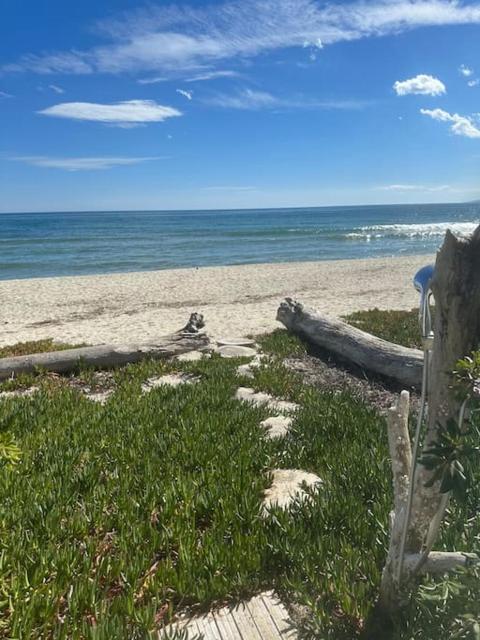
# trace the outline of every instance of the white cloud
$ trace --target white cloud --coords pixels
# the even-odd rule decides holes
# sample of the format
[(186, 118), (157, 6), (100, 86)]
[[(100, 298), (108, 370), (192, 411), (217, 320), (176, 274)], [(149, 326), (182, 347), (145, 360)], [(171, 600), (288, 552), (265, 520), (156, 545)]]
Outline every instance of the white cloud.
[(146, 85), (159, 83), (163, 82), (168, 81), (168, 78), (161, 76), (156, 76), (158, 77), (146, 78), (138, 79), (137, 82), (139, 84)]
[(276, 109), (325, 109), (354, 110), (363, 108), (369, 104), (367, 101), (353, 100), (318, 100), (300, 97), (294, 98), (284, 98), (275, 96), (265, 91), (243, 88), (231, 94), (219, 93), (213, 95), (203, 100), (205, 104), (218, 107), (245, 110)]
[(126, 166), (139, 164), (148, 161), (162, 159), (159, 157), (88, 157), (66, 158), (56, 158), (44, 156), (22, 156), (11, 159), (26, 163), (37, 167), (61, 169), (69, 171), (98, 170), (109, 169), (115, 166)]
[(82, 102), (61, 103), (37, 112), (49, 116), (79, 120), (93, 121), (105, 123), (123, 127), (128, 127), (151, 122), (160, 122), (169, 118), (183, 115), (180, 111), (172, 107), (160, 105), (151, 100), (132, 100), (111, 104), (102, 104)]
[(460, 64), (459, 70), (460, 74), (466, 77), (468, 77), (472, 76), (474, 72), (473, 69), (470, 68), (463, 64), (461, 66)]
[(450, 185), (434, 185), (410, 184), (391, 184), (383, 186), (376, 187), (377, 190), (385, 191), (400, 192), (421, 191), (426, 192), (434, 192), (447, 191), (451, 189)]
[(189, 91), (180, 89), (176, 89), (176, 92), (181, 95), (188, 99), (190, 101), (192, 100), (193, 92), (194, 91)]
[(47, 86), (53, 91), (58, 94), (62, 94), (65, 93), (65, 90), (57, 85), (51, 84)]
[(12, 98), (14, 96), (10, 94), (2, 91), (0, 91), (0, 99)]
[(74, 50), (43, 55), (27, 54), (15, 63), (3, 66), (4, 71), (33, 71), (39, 73), (106, 73), (158, 71), (177, 74), (189, 70), (196, 73), (200, 68), (220, 60), (252, 57), (264, 52), (290, 47), (302, 47), (304, 43), (320, 43), (321, 47), (337, 42), (397, 34), (417, 28), (447, 25), (480, 24), (480, 3), (457, 0), (357, 0), (350, 2), (324, 3), (316, 0), (227, 0), (223, 4), (211, 3), (203, 7), (183, 5), (157, 6), (122, 14), (119, 19), (106, 21), (97, 26), (97, 33), (109, 40), (106, 44), (83, 51)]
[(208, 80), (227, 77), (238, 77), (241, 75), (237, 72), (232, 70), (219, 70), (215, 71), (209, 71), (202, 73), (196, 75), (185, 80), (188, 82), (206, 81)]
[(217, 94), (212, 97), (205, 100), (208, 104), (225, 108), (229, 108), (245, 110), (255, 110), (265, 108), (273, 108), (280, 105), (280, 101), (271, 94), (267, 92), (246, 88), (234, 94), (225, 94), (221, 93)]
[(413, 94), (436, 96), (443, 95), (446, 91), (446, 87), (439, 79), (427, 74), (421, 74), (403, 81), (396, 81), (393, 86), (395, 91), (398, 96)]
[(420, 113), (428, 116), (437, 121), (451, 123), (450, 130), (456, 135), (471, 138), (480, 138), (480, 129), (475, 124), (473, 120), (469, 117), (456, 114), (452, 114), (442, 109), (437, 108), (432, 110), (428, 109), (420, 109)]
[(480, 84), (480, 80), (478, 79), (474, 79), (467, 82), (467, 83), (469, 87), (474, 87), (479, 85)]

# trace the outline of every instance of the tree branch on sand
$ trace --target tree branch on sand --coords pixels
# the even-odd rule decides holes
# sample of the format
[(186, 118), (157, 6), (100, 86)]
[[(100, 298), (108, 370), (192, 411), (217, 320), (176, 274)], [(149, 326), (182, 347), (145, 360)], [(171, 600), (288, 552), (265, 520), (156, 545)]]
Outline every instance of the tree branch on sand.
[(200, 330), (205, 326), (203, 315), (196, 313), (192, 313), (186, 326), (175, 333), (162, 337), (155, 341), (143, 344), (101, 345), (35, 354), (30, 355), (4, 358), (0, 359), (0, 380), (41, 370), (63, 373), (69, 372), (78, 368), (79, 364), (89, 365), (98, 368), (117, 367), (147, 359), (162, 359), (178, 355), (195, 350), (201, 350), (207, 348), (210, 342), (208, 336)]

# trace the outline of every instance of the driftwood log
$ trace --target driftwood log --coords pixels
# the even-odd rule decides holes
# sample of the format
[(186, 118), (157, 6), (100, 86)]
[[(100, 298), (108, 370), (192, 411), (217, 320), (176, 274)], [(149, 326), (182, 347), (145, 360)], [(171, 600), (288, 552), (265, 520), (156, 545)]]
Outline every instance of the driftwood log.
[(417, 387), (421, 386), (423, 359), (423, 353), (419, 350), (407, 348), (383, 340), (350, 325), (340, 320), (326, 317), (287, 297), (281, 304), (277, 312), (277, 318), (287, 329), (304, 337), (312, 343), (362, 368), (392, 379), (406, 387)]
[(205, 325), (202, 314), (193, 313), (186, 326), (178, 332), (168, 335), (146, 344), (100, 345), (23, 356), (11, 357), (0, 359), (0, 380), (23, 374), (32, 373), (38, 370), (44, 370), (62, 373), (70, 372), (78, 368), (80, 363), (98, 368), (116, 367), (146, 359), (162, 359), (175, 356), (193, 350), (205, 349), (209, 343), (209, 337), (200, 331)]

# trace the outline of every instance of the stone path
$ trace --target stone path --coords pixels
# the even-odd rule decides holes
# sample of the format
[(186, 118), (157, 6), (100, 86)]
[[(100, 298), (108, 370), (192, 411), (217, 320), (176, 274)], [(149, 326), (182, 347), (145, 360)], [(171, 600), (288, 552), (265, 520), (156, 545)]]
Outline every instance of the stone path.
[(29, 397), (36, 393), (39, 389), (35, 386), (22, 390), (6, 391), (0, 392), (0, 400), (4, 399), (13, 398)]
[(190, 374), (178, 373), (171, 374), (167, 374), (159, 377), (154, 377), (147, 379), (145, 383), (142, 386), (142, 393), (149, 393), (152, 389), (165, 386), (175, 387), (186, 384), (191, 384), (199, 380), (198, 378)]
[[(298, 636), (283, 604), (270, 590), (233, 607), (227, 607), (199, 616), (184, 617), (159, 632), (157, 640), (165, 640), (175, 637), (177, 632), (183, 640), (297, 640)], [(262, 517), (268, 517), (272, 508), (289, 509), (295, 502), (307, 500), (310, 496), (306, 489), (317, 490), (323, 482), (316, 474), (294, 469), (275, 469), (269, 472), (273, 477), (271, 486), (265, 491), (261, 513)], [(274, 414), (259, 423), (265, 431), (266, 437), (271, 439), (285, 437), (294, 421), (293, 415), (300, 407), (296, 404), (247, 387), (239, 387), (234, 395), (236, 399), (269, 409)], [(240, 376), (253, 378), (256, 370), (266, 356), (257, 353), (255, 342), (244, 338), (225, 338), (216, 341), (215, 352), (226, 358), (245, 357), (253, 358), (250, 363), (238, 366), (236, 373)], [(147, 379), (142, 386), (142, 393), (148, 393), (156, 388), (164, 386), (176, 387), (197, 382), (199, 377), (186, 373), (173, 373)], [(112, 393), (112, 389), (101, 392), (86, 391), (84, 396), (91, 401), (104, 405)], [(197, 361), (210, 356), (209, 352), (193, 351), (176, 357), (178, 361)], [(30, 395), (38, 390), (35, 386), (27, 390), (0, 393), (0, 398)]]
[(279, 416), (273, 416), (263, 420), (260, 424), (265, 430), (267, 438), (271, 439), (280, 438), (286, 436), (293, 422), (293, 418), (291, 417), (281, 415)]
[(273, 475), (273, 481), (271, 487), (266, 490), (264, 496), (262, 514), (267, 516), (271, 508), (277, 507), (283, 509), (287, 509), (291, 507), (294, 502), (309, 500), (310, 495), (304, 490), (304, 486), (314, 490), (318, 490), (322, 483), (321, 479), (313, 473), (309, 473), (301, 470), (289, 469), (276, 469), (271, 472)]
[(113, 396), (114, 390), (112, 389), (101, 392), (89, 392), (85, 393), (85, 396), (88, 400), (104, 405), (112, 394)]
[(232, 607), (225, 607), (221, 609), (201, 616), (186, 618), (165, 628), (158, 636), (158, 640), (165, 640), (174, 637), (175, 630), (183, 631), (185, 640), (240, 640), (297, 640), (298, 636), (281, 601), (270, 591), (261, 594), (249, 600)]
[(240, 387), (236, 390), (235, 399), (251, 403), (257, 406), (267, 406), (269, 409), (283, 413), (293, 413), (299, 409), (299, 405), (295, 403), (279, 399), (274, 397), (269, 394), (262, 392), (257, 392), (253, 389), (245, 387)]

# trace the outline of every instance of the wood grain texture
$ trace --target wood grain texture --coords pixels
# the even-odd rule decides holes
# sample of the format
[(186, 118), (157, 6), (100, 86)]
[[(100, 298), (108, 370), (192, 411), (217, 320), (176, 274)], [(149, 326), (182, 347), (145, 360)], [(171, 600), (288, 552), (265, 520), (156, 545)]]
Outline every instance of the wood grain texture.
[(298, 635), (289, 618), (286, 609), (273, 592), (265, 592), (249, 600), (231, 607), (227, 607), (196, 617), (187, 617), (167, 627), (158, 634), (158, 640), (165, 640), (171, 636), (175, 630), (183, 631), (189, 640), (199, 640), (199, 633), (203, 640), (297, 640)]
[(313, 344), (329, 351), (339, 357), (364, 369), (395, 380), (402, 385), (410, 388), (420, 386), (422, 377), (423, 354), (420, 350), (403, 347), (373, 336), (338, 319), (324, 316), (317, 312), (290, 298), (286, 298), (280, 305), (277, 312), (277, 320), (292, 332), (304, 337)]

